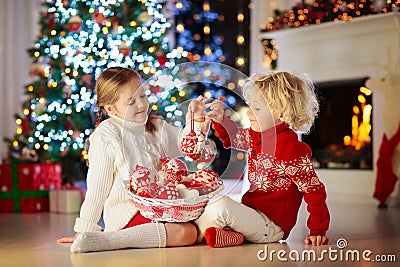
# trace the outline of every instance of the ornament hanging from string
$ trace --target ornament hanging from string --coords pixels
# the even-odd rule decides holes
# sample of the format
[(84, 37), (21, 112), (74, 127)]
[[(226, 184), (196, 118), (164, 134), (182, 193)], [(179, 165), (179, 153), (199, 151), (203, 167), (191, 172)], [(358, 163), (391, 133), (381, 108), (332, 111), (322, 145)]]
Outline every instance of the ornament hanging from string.
[(190, 131), (187, 135), (183, 137), (181, 141), (181, 145), (182, 153), (190, 158), (194, 160), (196, 160), (200, 158), (200, 152), (199, 154), (196, 150), (198, 141), (198, 138), (194, 130), (194, 112), (190, 112)]
[[(198, 162), (211, 162), (215, 159), (216, 155), (216, 147), (214, 141), (206, 139), (210, 126), (210, 120), (202, 116), (195, 119), (192, 111), (189, 118), (191, 123), (190, 128), (190, 132), (182, 139), (181, 143), (181, 147), (183, 154), (192, 159)], [(196, 127), (196, 132), (194, 128), (195, 122), (201, 126)]]

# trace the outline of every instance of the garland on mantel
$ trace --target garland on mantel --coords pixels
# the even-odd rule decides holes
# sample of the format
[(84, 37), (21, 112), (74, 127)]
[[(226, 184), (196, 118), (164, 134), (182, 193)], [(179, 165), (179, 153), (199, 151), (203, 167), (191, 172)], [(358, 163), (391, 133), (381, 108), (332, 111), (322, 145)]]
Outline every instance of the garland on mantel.
[(274, 11), (275, 15), (269, 18), (267, 22), (261, 26), (261, 32), (266, 32), (279, 30), (287, 28), (292, 28), (306, 26), (314, 24), (319, 24), (330, 21), (337, 22), (343, 20), (348, 21), (355, 17), (391, 12), (398, 12), (400, 9), (400, 0), (350, 0), (346, 1), (342, 0), (302, 0), (290, 9), (285, 11), (279, 10)]
[[(261, 26), (261, 32), (270, 32), (290, 28), (294, 28), (318, 24), (325, 22), (338, 22), (344, 20), (348, 21), (355, 17), (365, 16), (382, 13), (395, 12), (399, 12), (400, 8), (400, 0), (320, 0), (301, 0), (289, 10), (284, 11), (280, 10), (274, 10), (274, 16), (269, 18), (268, 21)], [(263, 38), (262, 42), (265, 55), (263, 61), (266, 67), (272, 69), (276, 69), (277, 63), (278, 51), (273, 39)]]

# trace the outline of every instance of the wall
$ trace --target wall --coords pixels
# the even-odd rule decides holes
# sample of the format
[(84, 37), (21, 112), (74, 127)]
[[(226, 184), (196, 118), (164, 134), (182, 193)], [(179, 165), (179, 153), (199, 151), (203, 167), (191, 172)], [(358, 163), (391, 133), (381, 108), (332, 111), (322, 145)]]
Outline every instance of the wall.
[(0, 0), (0, 30), (1, 32), (0, 43), (0, 114), (1, 118), (0, 123), (0, 159), (6, 156), (7, 148), (3, 140), (4, 137), (13, 137), (15, 133), (16, 127), (14, 114), (22, 114), (22, 106), (24, 87), (28, 80), (29, 67), (31, 66), (32, 61), (26, 50), (34, 45), (34, 38), (38, 31), (39, 11), (41, 0)]

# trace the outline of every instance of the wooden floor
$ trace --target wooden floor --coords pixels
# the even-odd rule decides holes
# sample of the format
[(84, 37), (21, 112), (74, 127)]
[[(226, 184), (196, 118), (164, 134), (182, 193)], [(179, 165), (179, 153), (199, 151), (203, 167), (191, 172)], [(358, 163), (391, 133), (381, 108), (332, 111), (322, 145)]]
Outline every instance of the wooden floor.
[[(317, 248), (303, 245), (303, 240), (306, 234), (305, 224), (307, 213), (303, 205), (301, 209), (299, 221), (287, 242), (266, 245), (256, 244), (246, 244), (237, 247), (213, 249), (205, 245), (198, 245), (190, 247), (151, 249), (130, 249), (114, 251), (79, 254), (70, 254), (69, 244), (57, 245), (55, 239), (70, 234), (76, 215), (70, 215), (49, 213), (27, 214), (0, 214), (0, 267), (27, 267), (31, 266), (52, 267), (81, 267), (100, 266), (114, 267), (127, 266), (154, 267), (159, 266), (184, 267), (209, 266), (215, 267), (232, 266), (244, 267), (259, 266), (400, 266), (400, 208), (391, 208), (384, 210), (378, 210), (375, 205), (332, 203), (328, 202), (332, 217), (331, 226), (329, 233), (332, 245)], [(397, 262), (378, 262), (374, 259), (384, 259)], [(357, 262), (357, 254), (361, 258)]]

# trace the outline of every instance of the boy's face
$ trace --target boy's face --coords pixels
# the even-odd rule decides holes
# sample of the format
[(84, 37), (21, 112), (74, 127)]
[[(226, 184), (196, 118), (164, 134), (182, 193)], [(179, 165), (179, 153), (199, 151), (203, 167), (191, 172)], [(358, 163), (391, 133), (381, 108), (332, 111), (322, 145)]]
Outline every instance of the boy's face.
[(119, 116), (129, 121), (138, 122), (146, 122), (148, 114), (149, 102), (147, 95), (146, 95), (139, 79), (133, 79), (130, 83), (123, 88), (121, 88), (118, 96), (118, 100), (111, 106), (112, 110), (110, 114)]
[(249, 92), (249, 96), (248, 103), (250, 108), (248, 110), (246, 114), (249, 117), (251, 129), (257, 132), (262, 132), (270, 128), (274, 127), (279, 120), (278, 118), (274, 118), (263, 95), (259, 91), (256, 87), (252, 87)]

